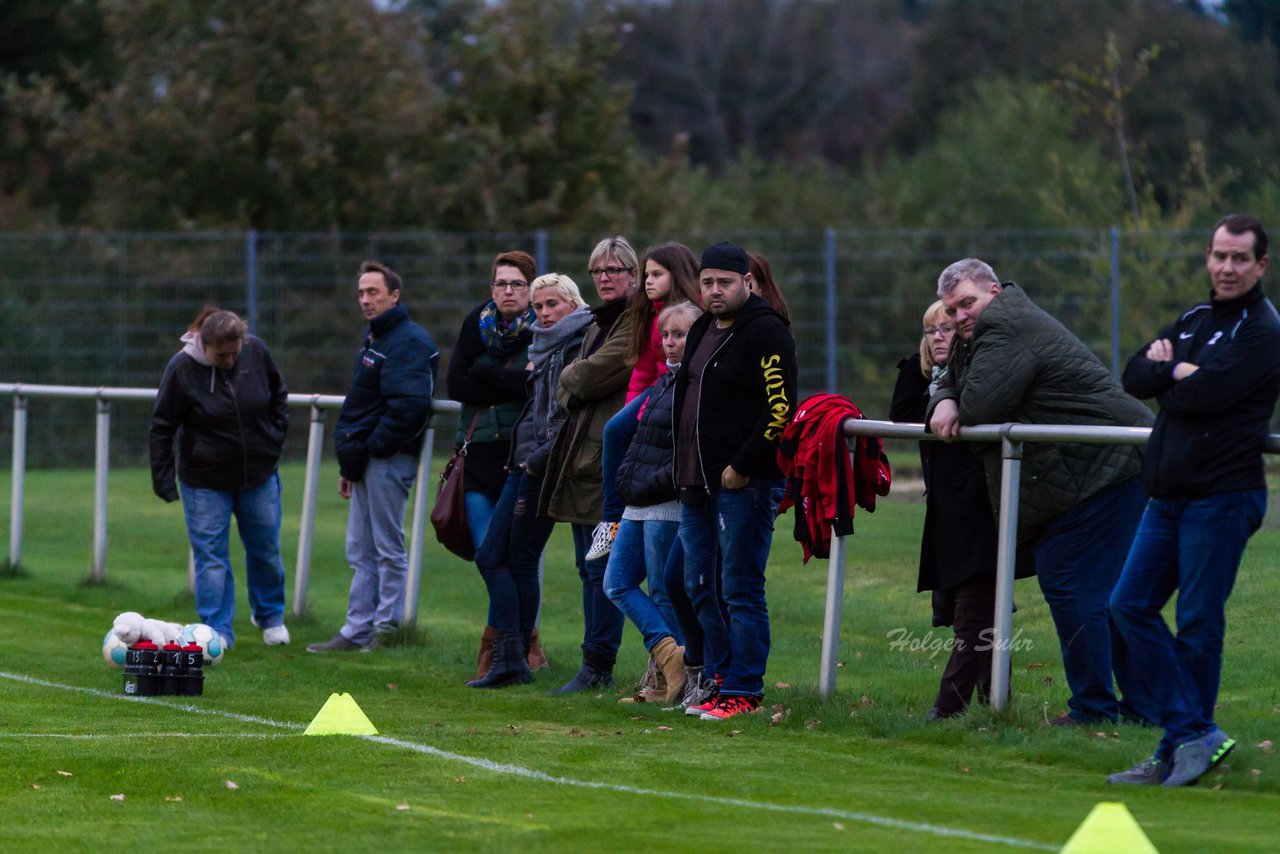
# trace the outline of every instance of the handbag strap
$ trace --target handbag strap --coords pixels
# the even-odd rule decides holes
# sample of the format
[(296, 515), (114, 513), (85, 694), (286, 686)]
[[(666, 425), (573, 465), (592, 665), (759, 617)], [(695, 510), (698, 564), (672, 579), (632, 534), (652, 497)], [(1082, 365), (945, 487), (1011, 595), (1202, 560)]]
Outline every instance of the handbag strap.
[(469, 445), (472, 435), (480, 417), (485, 410), (480, 410), (475, 413), (464, 437), (464, 441), (458, 452), (458, 456), (465, 456), (467, 447)]

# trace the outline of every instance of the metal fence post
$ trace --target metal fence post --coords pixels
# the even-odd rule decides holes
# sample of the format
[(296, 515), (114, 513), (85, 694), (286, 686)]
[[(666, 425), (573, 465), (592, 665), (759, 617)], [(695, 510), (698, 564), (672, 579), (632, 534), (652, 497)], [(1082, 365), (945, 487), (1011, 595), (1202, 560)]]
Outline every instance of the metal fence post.
[(1110, 230), (1110, 290), (1111, 312), (1111, 364), (1113, 376), (1120, 378), (1120, 349), (1121, 345), (1120, 336), (1120, 295), (1119, 291), (1120, 275), (1119, 228), (1112, 226)]
[(837, 309), (836, 276), (837, 254), (836, 232), (834, 228), (827, 228), (825, 234), (825, 264), (824, 268), (826, 315), (826, 390), (835, 393), (837, 389)]
[(534, 254), (538, 272), (545, 272), (549, 270), (548, 251), (548, 232), (545, 230), (539, 230), (535, 232), (535, 250)]
[(1017, 554), (1017, 531), (1022, 443), (1009, 439), (1009, 431), (1013, 425), (1008, 423), (1002, 427), (1001, 449), (1002, 453), (1001, 494), (1000, 498), (996, 590), (994, 619), (991, 703), (997, 711), (1003, 710), (1007, 703), (1010, 690), (1010, 676), (1013, 588)]
[(259, 323), (259, 317), (257, 267), (258, 232), (251, 229), (245, 234), (246, 296), (246, 313), (250, 331), (259, 336), (263, 335)]
[(20, 566), (22, 551), (23, 521), (28, 404), (26, 396), (15, 394), (13, 421), (11, 501), (9, 560), (10, 567)]
[(431, 456), (433, 452), (435, 434), (434, 419), (427, 426), (421, 450), (415, 488), (412, 514), (403, 623), (407, 626), (416, 626), (423, 558), (425, 547), (425, 535), (427, 504), (430, 499)]
[(111, 402), (100, 397), (97, 400), (95, 455), (94, 525), (93, 544), (93, 560), (91, 572), (91, 581), (96, 584), (102, 583), (105, 578), (107, 551), (107, 506)]
[(828, 562), (828, 577), (822, 643), (822, 656), (820, 665), (819, 686), (820, 694), (824, 697), (830, 697), (834, 693), (838, 663), (839, 636), (842, 617), (842, 603), (845, 574), (846, 536), (835, 536), (832, 540), (831, 552)]
[(319, 471), (325, 432), (325, 413), (314, 400), (310, 406), (310, 421), (298, 547), (295, 569), (294, 614), (300, 616), (305, 612), (309, 580), (310, 560), (314, 530)]

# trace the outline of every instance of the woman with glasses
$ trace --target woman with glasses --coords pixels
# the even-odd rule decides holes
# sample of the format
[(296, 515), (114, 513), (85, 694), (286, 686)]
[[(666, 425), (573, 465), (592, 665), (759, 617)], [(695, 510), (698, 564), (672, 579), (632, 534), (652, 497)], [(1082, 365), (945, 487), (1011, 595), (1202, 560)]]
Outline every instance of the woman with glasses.
[[(455, 440), (455, 448), (465, 448), (464, 492), (467, 517), (473, 543), (478, 548), (483, 541), (492, 513), (508, 477), (505, 468), (510, 449), (512, 430), (528, 397), (527, 384), (528, 348), (532, 339), (533, 312), (530, 306), (530, 285), (536, 274), (536, 261), (528, 253), (517, 250), (500, 253), (493, 262), (488, 298), (468, 314), (461, 327), (450, 361), (447, 376), (447, 394), (463, 404)], [(481, 638), (476, 679), (488, 672), (497, 630), (489, 619)], [(530, 665), (536, 669), (546, 664), (535, 636), (530, 648)]]
[[(987, 700), (990, 690), (992, 659), (991, 631), (994, 621), (997, 532), (988, 495), (983, 465), (964, 443), (919, 442), (925, 487), (926, 510), (919, 567), (918, 591), (933, 591), (933, 626), (954, 626), (954, 645), (928, 720), (936, 721), (964, 713), (976, 688), (980, 702)], [(924, 330), (917, 353), (899, 362), (899, 375), (889, 411), (892, 421), (923, 423), (929, 397), (944, 373), (955, 329), (941, 301), (936, 301), (923, 315)]]

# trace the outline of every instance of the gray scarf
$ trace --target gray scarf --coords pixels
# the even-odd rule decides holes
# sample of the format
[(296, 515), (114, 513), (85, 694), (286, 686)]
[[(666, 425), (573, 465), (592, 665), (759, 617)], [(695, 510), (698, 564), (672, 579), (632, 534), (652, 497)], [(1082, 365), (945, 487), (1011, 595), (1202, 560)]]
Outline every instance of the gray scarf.
[(587, 326), (594, 322), (594, 315), (585, 307), (580, 306), (573, 312), (562, 318), (552, 327), (543, 327), (540, 321), (535, 321), (530, 327), (533, 332), (533, 339), (529, 349), (529, 357), (535, 367), (539, 366), (564, 343)]

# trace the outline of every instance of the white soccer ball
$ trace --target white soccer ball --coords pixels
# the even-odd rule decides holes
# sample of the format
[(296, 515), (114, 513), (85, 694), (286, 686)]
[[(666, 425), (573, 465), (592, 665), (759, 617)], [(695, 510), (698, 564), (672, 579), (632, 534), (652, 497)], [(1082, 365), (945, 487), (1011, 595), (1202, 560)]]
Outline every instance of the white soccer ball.
[(225, 651), (221, 635), (205, 624), (196, 623), (183, 626), (180, 637), (180, 642), (184, 645), (191, 643), (195, 643), (202, 649), (206, 666), (216, 666), (222, 659)]
[(125, 667), (128, 645), (112, 629), (107, 632), (103, 640), (103, 656), (108, 665), (120, 670)]

